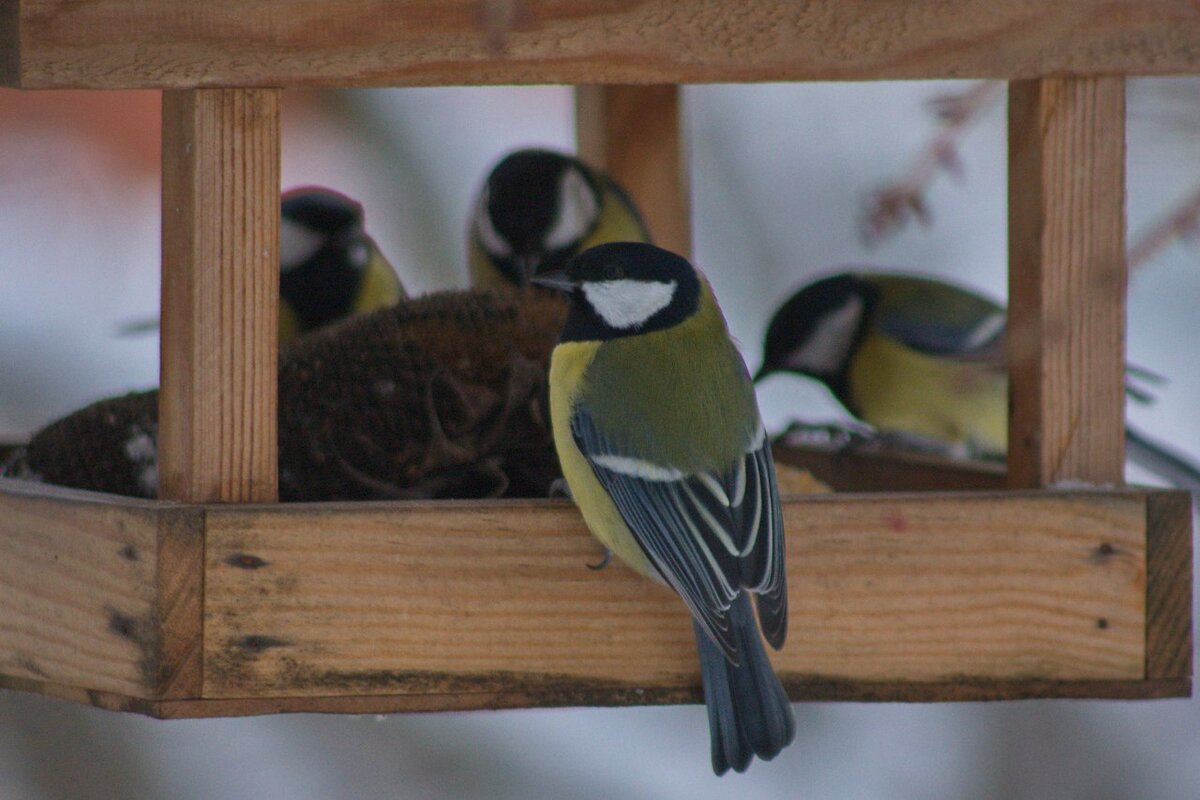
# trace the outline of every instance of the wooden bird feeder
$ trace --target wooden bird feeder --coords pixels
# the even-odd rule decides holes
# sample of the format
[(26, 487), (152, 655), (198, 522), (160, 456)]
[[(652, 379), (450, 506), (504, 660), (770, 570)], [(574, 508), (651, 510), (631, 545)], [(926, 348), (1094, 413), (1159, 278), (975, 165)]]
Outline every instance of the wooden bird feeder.
[[(1007, 478), (947, 467), (880, 470), (878, 464), (838, 460), (844, 485), (907, 491), (786, 499), (792, 619), (788, 645), (774, 660), (793, 699), (911, 700), (1187, 696), (1191, 687), (1190, 504), (1185, 493), (1123, 487), (1125, 74), (1200, 73), (1200, 12), (1191, 0), (1062, 0), (1058, 2), (813, 0), (802, 4), (763, 0), (603, 2), (348, 0), (0, 0), (0, 85), (22, 88), (162, 88), (163, 256), (159, 501), (151, 502), (12, 481), (0, 481), (0, 686), (166, 718), (300, 711), (365, 712), (699, 701), (699, 677), (684, 609), (668, 593), (617, 565), (598, 574), (584, 567), (599, 551), (566, 501), (276, 504), (276, 340), (281, 87), (563, 83), (577, 85), (579, 148), (631, 188), (666, 247), (689, 249), (688, 198), (680, 144), (679, 83), (962, 77), (1009, 79), (1009, 208), (1011, 412)], [(1107, 488), (1054, 490), (1068, 480)]]

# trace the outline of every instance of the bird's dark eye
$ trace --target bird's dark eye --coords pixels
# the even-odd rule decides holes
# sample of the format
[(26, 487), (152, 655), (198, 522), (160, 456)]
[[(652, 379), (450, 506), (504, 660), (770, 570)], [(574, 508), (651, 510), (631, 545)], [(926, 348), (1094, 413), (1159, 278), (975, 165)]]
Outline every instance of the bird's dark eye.
[(609, 263), (611, 264), (606, 265), (603, 271), (603, 276), (604, 280), (613, 281), (623, 279), (625, 276), (625, 270), (619, 265)]

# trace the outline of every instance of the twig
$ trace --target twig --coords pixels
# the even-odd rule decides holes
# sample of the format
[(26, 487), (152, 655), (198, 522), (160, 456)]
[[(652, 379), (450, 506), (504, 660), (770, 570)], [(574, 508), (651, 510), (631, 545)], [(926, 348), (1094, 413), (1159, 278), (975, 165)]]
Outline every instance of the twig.
[(914, 217), (923, 225), (928, 225), (931, 218), (924, 196), (937, 173), (944, 170), (957, 177), (963, 172), (955, 146), (972, 122), (977, 120), (999, 95), (1003, 81), (980, 81), (962, 94), (937, 97), (929, 104), (943, 125), (909, 169), (899, 180), (884, 186), (872, 194), (868, 200), (860, 226), (860, 234), (865, 245), (873, 246), (897, 231)]
[(1176, 239), (1195, 238), (1200, 231), (1200, 188), (1197, 188), (1190, 196), (1156, 222), (1129, 247), (1127, 256), (1128, 268), (1131, 272), (1144, 266), (1161, 250)]

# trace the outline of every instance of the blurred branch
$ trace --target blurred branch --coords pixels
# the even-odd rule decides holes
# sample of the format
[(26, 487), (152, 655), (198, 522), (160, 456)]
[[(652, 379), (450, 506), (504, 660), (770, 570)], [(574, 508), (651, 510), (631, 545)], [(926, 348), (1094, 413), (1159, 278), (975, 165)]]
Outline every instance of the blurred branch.
[(1185, 199), (1156, 222), (1129, 247), (1127, 259), (1129, 271), (1134, 271), (1144, 266), (1166, 246), (1177, 239), (1195, 239), (1200, 232), (1200, 186)]
[(936, 97), (930, 103), (930, 108), (942, 124), (936, 134), (901, 178), (878, 189), (868, 199), (860, 226), (860, 234), (865, 246), (876, 246), (884, 239), (894, 234), (915, 217), (922, 225), (929, 225), (931, 218), (924, 195), (938, 173), (944, 171), (961, 178), (962, 165), (957, 152), (957, 144), (971, 124), (979, 119), (1000, 95), (1004, 81), (980, 81), (961, 94)]

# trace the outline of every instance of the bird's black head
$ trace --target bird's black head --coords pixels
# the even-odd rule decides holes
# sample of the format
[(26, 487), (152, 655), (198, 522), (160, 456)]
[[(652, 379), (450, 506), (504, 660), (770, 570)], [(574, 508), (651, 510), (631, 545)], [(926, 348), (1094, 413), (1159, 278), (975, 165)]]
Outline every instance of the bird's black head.
[(354, 302), (365, 270), (370, 260), (372, 244), (363, 227), (363, 211), (360, 204), (338, 193), (323, 188), (305, 187), (284, 193), (281, 205), (280, 258), (281, 276), (280, 293), (298, 317), (302, 331), (311, 330), (346, 314)]
[(515, 152), (503, 159), (490, 173), (481, 191), (472, 222), (472, 235), (501, 273), (516, 285), (527, 285), (530, 278), (542, 272), (560, 268), (596, 226), (601, 213), (602, 193), (591, 170), (575, 158), (545, 150), (528, 149)]
[(762, 365), (755, 377), (756, 381), (775, 372), (791, 372), (806, 375), (824, 382), (841, 400), (845, 395), (846, 372), (851, 358), (862, 340), (868, 318), (878, 298), (878, 289), (853, 273), (843, 273), (819, 280), (800, 289), (777, 310), (769, 324), (765, 337)]
[(699, 306), (702, 288), (700, 276), (686, 259), (672, 252), (645, 243), (619, 242), (595, 246), (571, 259), (563, 275), (548, 277), (546, 283), (570, 290), (571, 302), (561, 341), (600, 341), (670, 328), (695, 314)]

